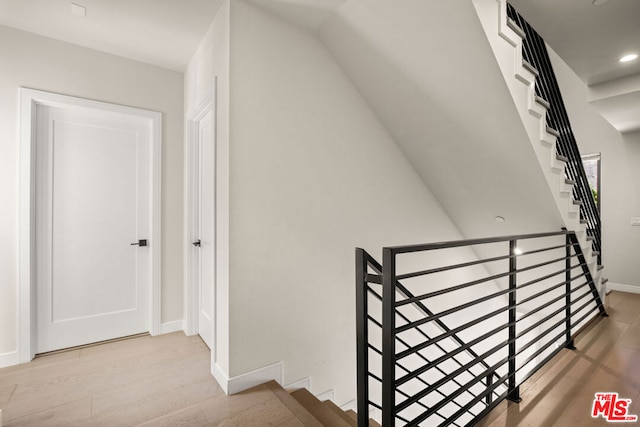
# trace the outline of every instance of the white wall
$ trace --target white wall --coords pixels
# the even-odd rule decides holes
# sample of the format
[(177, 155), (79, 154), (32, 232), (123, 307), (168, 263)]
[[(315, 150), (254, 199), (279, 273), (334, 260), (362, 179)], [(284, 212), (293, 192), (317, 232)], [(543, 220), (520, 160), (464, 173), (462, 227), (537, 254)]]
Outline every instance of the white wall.
[(1, 26), (0, 28), (0, 356), (16, 352), (17, 310), (18, 172), (19, 137), (18, 95), (20, 86), (163, 112), (163, 184), (162, 232), (163, 236), (162, 269), (162, 322), (182, 320), (182, 260), (183, 104), (183, 78), (182, 74)]
[(630, 217), (640, 217), (640, 140), (640, 133), (622, 134), (614, 129), (588, 102), (588, 89), (584, 82), (550, 49), (550, 55), (575, 136), (582, 154), (601, 153), (601, 179), (602, 227), (604, 276), (612, 283), (633, 286), (640, 292), (640, 264), (637, 259), (640, 252), (640, 227), (630, 227)]
[(234, 376), (280, 361), (284, 362), (285, 384), (310, 375), (314, 394), (335, 387), (337, 403), (343, 403), (355, 397), (355, 377), (354, 248), (361, 245), (379, 259), (381, 246), (461, 238), (460, 234), (365, 102), (317, 37), (268, 14), (250, 3), (238, 0), (231, 3), (230, 197), (230, 375)]
[(226, 1), (219, 10), (207, 33), (201, 42), (185, 73), (185, 111), (187, 116), (202, 103), (205, 97), (216, 91), (216, 243), (216, 291), (215, 352), (212, 356), (212, 368), (227, 377), (229, 376), (229, 299), (228, 295), (229, 283), (229, 124), (229, 23), (230, 1)]

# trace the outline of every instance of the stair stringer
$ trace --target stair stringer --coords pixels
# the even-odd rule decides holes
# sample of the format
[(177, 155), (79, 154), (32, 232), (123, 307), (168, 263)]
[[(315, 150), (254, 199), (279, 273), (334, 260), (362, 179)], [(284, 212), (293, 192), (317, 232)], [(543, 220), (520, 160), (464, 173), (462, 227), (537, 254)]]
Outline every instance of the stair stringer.
[(597, 255), (593, 250), (591, 243), (587, 238), (586, 227), (580, 220), (580, 201), (574, 201), (572, 195), (573, 183), (565, 181), (565, 163), (556, 156), (556, 146), (557, 132), (547, 127), (546, 117), (548, 104), (536, 95), (535, 88), (537, 71), (523, 59), (522, 48), (524, 35), (507, 16), (507, 0), (473, 0), (474, 6), (485, 32), (522, 121), (565, 226), (569, 230), (575, 231), (586, 260), (590, 272), (600, 296), (604, 298), (605, 290), (602, 281), (602, 268), (598, 266)]

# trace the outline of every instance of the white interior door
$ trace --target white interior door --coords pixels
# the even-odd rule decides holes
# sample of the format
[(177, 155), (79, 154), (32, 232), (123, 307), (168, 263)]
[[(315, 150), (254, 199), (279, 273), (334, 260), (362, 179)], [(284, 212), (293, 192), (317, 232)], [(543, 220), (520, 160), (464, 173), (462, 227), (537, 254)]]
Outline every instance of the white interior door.
[(151, 127), (147, 119), (126, 114), (82, 108), (58, 107), (39, 105), (36, 111), (37, 120), (35, 193), (36, 243), (36, 353), (44, 352), (149, 331), (150, 317), (151, 257), (148, 247), (139, 242), (150, 237), (151, 169)]
[(215, 122), (213, 110), (209, 109), (203, 117), (198, 120), (198, 151), (199, 155), (198, 164), (198, 202), (197, 223), (199, 244), (197, 248), (198, 266), (198, 333), (209, 347), (213, 350), (214, 338), (214, 303), (215, 297), (214, 293), (215, 275)]

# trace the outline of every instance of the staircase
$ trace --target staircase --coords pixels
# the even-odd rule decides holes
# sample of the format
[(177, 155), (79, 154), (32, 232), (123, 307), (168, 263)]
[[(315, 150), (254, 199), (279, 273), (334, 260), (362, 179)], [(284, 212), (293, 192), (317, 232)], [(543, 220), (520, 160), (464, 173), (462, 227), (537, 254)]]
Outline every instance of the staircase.
[[(330, 400), (321, 401), (305, 388), (298, 389), (286, 390), (273, 380), (263, 385), (257, 387), (267, 386), (298, 420), (303, 425), (307, 427), (353, 427), (357, 426), (357, 414), (352, 410), (344, 411)], [(370, 420), (369, 427), (381, 427), (377, 422)]]
[(513, 99), (537, 156), (566, 228), (575, 231), (600, 296), (604, 298), (606, 291), (602, 274), (600, 226), (600, 219), (589, 189), (585, 184), (586, 178), (578, 150), (550, 62), (546, 56), (546, 48), (543, 41), (505, 0), (474, 0), (474, 5)]

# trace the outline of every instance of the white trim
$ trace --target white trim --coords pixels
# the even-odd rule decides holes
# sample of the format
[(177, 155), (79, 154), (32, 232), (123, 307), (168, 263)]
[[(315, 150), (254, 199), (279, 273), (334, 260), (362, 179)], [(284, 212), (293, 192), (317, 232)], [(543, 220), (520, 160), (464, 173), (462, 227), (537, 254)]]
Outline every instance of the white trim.
[[(199, 134), (199, 122), (211, 111), (215, 112), (215, 90), (206, 96), (201, 104), (187, 115), (186, 128), (186, 138), (184, 162), (184, 264), (184, 281), (185, 285), (184, 294), (185, 334), (194, 335), (198, 333), (199, 311), (199, 290), (195, 278), (198, 274), (198, 268), (196, 250), (192, 244), (193, 240), (199, 238), (195, 234), (197, 226), (197, 211), (199, 172), (198, 162), (199, 158), (198, 138)], [(217, 142), (217, 132), (214, 133), (214, 146)], [(215, 327), (214, 329), (214, 344), (215, 342)], [(215, 294), (215, 282), (214, 284), (214, 296)], [(214, 125), (218, 122), (216, 118)]]
[(58, 106), (77, 109), (89, 108), (136, 116), (149, 119), (151, 124), (152, 175), (151, 228), (149, 249), (151, 253), (151, 281), (149, 331), (151, 335), (159, 335), (161, 328), (161, 211), (162, 113), (119, 105), (25, 88), (19, 88), (21, 109), (20, 128), (19, 233), (19, 241), (18, 340), (18, 361), (22, 363), (29, 362), (35, 354), (36, 324), (34, 266), (34, 224), (35, 190), (34, 186), (35, 132), (35, 109), (37, 105)]
[(354, 400), (349, 401), (339, 407), (346, 412), (350, 410), (356, 412), (357, 408), (357, 402), (354, 398)]
[(606, 285), (606, 290), (608, 291), (610, 290), (631, 293), (640, 294), (640, 286), (613, 283), (611, 282), (607, 282)]
[(16, 365), (20, 363), (19, 360), (18, 353), (19, 352), (16, 351), (12, 352), (0, 354), (0, 368)]
[(227, 395), (232, 395), (273, 380), (282, 385), (283, 371), (283, 366), (282, 361), (274, 364), (230, 378), (229, 379), (216, 363), (212, 368), (212, 374), (220, 386)]
[(327, 400), (334, 401), (334, 391), (335, 390), (331, 389), (322, 393), (315, 395), (316, 398), (322, 402)]
[(160, 334), (166, 334), (175, 332), (184, 331), (184, 320), (175, 320), (177, 321), (166, 322), (161, 324), (160, 327)]
[(310, 390), (310, 380), (307, 376), (305, 378), (283, 386), (284, 389), (288, 390), (305, 389)]

